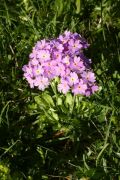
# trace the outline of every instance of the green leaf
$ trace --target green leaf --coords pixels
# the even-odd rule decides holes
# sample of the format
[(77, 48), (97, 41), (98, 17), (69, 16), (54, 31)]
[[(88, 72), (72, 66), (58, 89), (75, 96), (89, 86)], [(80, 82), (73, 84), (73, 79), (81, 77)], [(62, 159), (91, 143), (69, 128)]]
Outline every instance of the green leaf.
[(68, 109), (63, 105), (61, 107), (62, 113), (63, 111), (66, 115), (68, 113)]
[(37, 151), (40, 155), (43, 161), (43, 165), (45, 163), (45, 159), (43, 150), (41, 149), (43, 148), (37, 147)]
[(101, 69), (98, 69), (96, 73), (99, 75), (103, 74), (102, 73)]
[(61, 15), (63, 11), (63, 6), (64, 8), (63, 4), (63, 0), (56, 0), (55, 3), (55, 9), (54, 9), (56, 13), (57, 11), (57, 15), (60, 16)]
[(57, 99), (57, 105), (60, 106), (62, 105), (62, 99), (63, 98), (59, 97)]
[(50, 106), (55, 106), (54, 102), (52, 98), (49, 94), (45, 93), (42, 95), (42, 97), (49, 105)]
[(46, 101), (43, 100), (39, 97), (41, 96), (35, 96), (34, 98), (36, 103), (37, 103), (38, 106), (44, 108), (44, 109), (47, 108), (48, 104), (47, 105)]
[(79, 14), (80, 13), (81, 5), (81, 0), (76, 0), (76, 13)]
[(41, 102), (41, 98), (39, 96), (35, 96), (34, 99), (37, 104), (40, 104)]
[(58, 121), (59, 119), (59, 118), (58, 114), (53, 111), (51, 111), (51, 115), (53, 118), (54, 119)]
[(73, 105), (73, 96), (69, 93), (67, 93), (66, 96), (65, 104), (71, 106)]
[(10, 53), (8, 56), (8, 60), (12, 60), (12, 57)]

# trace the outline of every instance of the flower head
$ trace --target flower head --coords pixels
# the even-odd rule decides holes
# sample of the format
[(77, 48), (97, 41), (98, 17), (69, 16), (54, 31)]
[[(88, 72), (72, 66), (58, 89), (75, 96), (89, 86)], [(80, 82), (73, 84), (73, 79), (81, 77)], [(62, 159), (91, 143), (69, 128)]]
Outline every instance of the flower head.
[(94, 73), (89, 71), (90, 72), (86, 72), (84, 71), (81, 75), (82, 79), (83, 78), (85, 82), (94, 83), (95, 81), (95, 74)]
[(41, 50), (37, 53), (37, 57), (39, 61), (39, 62), (43, 62), (49, 60), (50, 60), (50, 52), (47, 50)]
[(38, 86), (38, 89), (43, 91), (47, 86), (48, 88), (49, 82), (48, 78), (45, 78), (44, 76), (40, 76), (36, 78), (34, 84), (36, 86)]
[(61, 82), (62, 83), (58, 84), (58, 91), (64, 93), (62, 94), (66, 94), (68, 92), (70, 88), (67, 81), (65, 80), (61, 80)]
[(43, 40), (37, 42), (33, 48), (32, 51), (29, 56), (29, 60), (28, 64), (23, 66), (22, 71), (23, 69), (25, 79), (27, 80), (31, 88), (37, 87), (38, 89), (43, 91), (44, 90), (49, 86), (50, 82), (54, 80), (57, 77), (61, 83), (57, 84), (58, 91), (64, 94), (65, 94), (69, 91), (71, 91), (74, 95), (81, 94), (87, 96), (89, 96), (94, 93), (98, 90), (98, 86), (96, 85), (96, 81), (95, 74), (92, 72), (90, 67), (91, 61), (90, 59), (86, 58), (83, 52), (83, 49), (87, 48), (89, 45), (84, 38), (82, 38), (80, 34), (76, 33), (73, 33), (69, 31), (65, 31), (64, 33), (57, 38), (50, 40), (43, 39)]
[(86, 95), (85, 94), (85, 93), (87, 89), (87, 85), (85, 84), (84, 84), (83, 80), (79, 80), (81, 81), (73, 87), (72, 91), (75, 95), (80, 94)]
[(71, 86), (78, 83), (79, 81), (77, 73), (73, 72), (71, 72), (69, 77), (67, 78), (70, 86)]

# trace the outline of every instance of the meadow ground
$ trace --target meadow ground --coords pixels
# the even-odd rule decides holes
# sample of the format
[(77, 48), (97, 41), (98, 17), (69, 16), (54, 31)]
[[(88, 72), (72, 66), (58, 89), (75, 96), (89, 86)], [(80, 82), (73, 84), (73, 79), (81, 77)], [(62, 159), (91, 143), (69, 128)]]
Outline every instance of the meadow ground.
[[(120, 5), (120, 0), (65, 0), (19, 0), (15, 1), (9, 0), (1, 0), (0, 3), (0, 180), (21, 180), (58, 179), (75, 180), (79, 179), (102, 180), (120, 180), (120, 88), (120, 24), (120, 13), (119, 9)], [(59, 94), (56, 99), (51, 88), (47, 89), (47, 91), (43, 93), (35, 89), (31, 89), (23, 77), (22, 66), (28, 62), (30, 53), (37, 40), (48, 38), (55, 38), (66, 30), (79, 33), (86, 39), (90, 46), (85, 52), (86, 56), (92, 59), (92, 67), (96, 75), (98, 84), (100, 88), (100, 91), (90, 97), (75, 99), (69, 95), (65, 97)], [(72, 112), (69, 111), (72, 106)]]

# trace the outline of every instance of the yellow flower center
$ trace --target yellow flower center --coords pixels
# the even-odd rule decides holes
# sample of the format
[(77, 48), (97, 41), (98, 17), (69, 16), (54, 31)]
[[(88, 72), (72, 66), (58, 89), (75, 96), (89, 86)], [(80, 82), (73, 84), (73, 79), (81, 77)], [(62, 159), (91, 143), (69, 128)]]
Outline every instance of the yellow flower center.
[(71, 81), (74, 81), (74, 78), (71, 78)]
[(36, 70), (36, 73), (39, 74), (40, 72), (40, 70)]

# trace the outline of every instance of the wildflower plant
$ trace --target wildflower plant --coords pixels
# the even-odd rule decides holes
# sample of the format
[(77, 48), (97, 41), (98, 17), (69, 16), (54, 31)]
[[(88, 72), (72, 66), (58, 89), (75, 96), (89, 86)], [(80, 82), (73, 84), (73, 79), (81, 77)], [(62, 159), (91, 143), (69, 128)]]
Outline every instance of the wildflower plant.
[(89, 96), (96, 92), (98, 90), (98, 86), (96, 84), (96, 78), (90, 66), (91, 64), (91, 60), (85, 57), (83, 50), (89, 47), (89, 45), (84, 38), (83, 38), (77, 33), (73, 33), (69, 31), (65, 31), (64, 33), (57, 38), (48, 40), (44, 39), (40, 41), (37, 42), (33, 48), (32, 52), (29, 56), (29, 60), (28, 64), (23, 66), (24, 76), (25, 78), (28, 82), (31, 88), (37, 88), (42, 91), (49, 87), (50, 84), (56, 79), (57, 79), (57, 90), (61, 93), (66, 94), (70, 92), (75, 95), (80, 95)]

